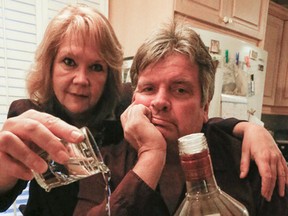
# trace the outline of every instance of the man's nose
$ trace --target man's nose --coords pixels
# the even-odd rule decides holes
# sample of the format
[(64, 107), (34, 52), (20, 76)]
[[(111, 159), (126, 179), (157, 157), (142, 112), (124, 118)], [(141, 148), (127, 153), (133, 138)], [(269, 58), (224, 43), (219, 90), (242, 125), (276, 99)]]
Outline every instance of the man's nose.
[(158, 112), (160, 111), (164, 111), (165, 112), (169, 110), (171, 106), (169, 94), (164, 90), (159, 90), (161, 91), (158, 91), (153, 100), (151, 104), (153, 109)]

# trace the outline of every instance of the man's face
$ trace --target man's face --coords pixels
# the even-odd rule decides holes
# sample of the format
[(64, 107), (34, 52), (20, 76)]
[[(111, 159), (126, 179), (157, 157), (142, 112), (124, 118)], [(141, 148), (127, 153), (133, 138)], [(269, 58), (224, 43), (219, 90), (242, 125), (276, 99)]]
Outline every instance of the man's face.
[(201, 106), (201, 92), (199, 80), (198, 68), (197, 64), (191, 65), (189, 57), (182, 54), (172, 54), (155, 64), (151, 65), (144, 70), (140, 72), (137, 87), (133, 98), (134, 104), (142, 104), (151, 109), (152, 115), (152, 122), (159, 130), (168, 142), (175, 142), (180, 137), (191, 133), (200, 132), (203, 124), (208, 118), (208, 104)]

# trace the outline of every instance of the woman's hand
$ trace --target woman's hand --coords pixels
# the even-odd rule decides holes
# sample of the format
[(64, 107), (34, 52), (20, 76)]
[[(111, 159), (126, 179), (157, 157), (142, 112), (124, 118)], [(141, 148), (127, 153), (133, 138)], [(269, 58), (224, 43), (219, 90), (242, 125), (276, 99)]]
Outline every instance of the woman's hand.
[(31, 180), (33, 177), (31, 170), (40, 173), (47, 171), (47, 163), (40, 157), (36, 153), (37, 150), (42, 149), (49, 153), (52, 159), (60, 163), (64, 163), (69, 157), (65, 147), (60, 141), (59, 138), (65, 139), (70, 142), (79, 142), (84, 138), (80, 130), (49, 114), (33, 110), (29, 110), (18, 116), (6, 120), (0, 132), (0, 193), (11, 189), (16, 183), (18, 179)]
[(262, 185), (261, 192), (264, 197), (270, 202), (277, 180), (278, 188), (278, 192), (280, 196), (284, 196), (285, 192), (285, 187), (288, 183), (288, 170), (286, 161), (270, 133), (264, 128), (258, 125), (246, 122), (239, 122), (235, 127), (233, 131), (234, 135), (238, 136), (243, 138), (242, 153), (241, 164), (240, 171), (241, 169), (240, 178), (246, 177), (249, 170), (250, 158), (254, 159), (258, 167), (258, 169), (262, 179)]

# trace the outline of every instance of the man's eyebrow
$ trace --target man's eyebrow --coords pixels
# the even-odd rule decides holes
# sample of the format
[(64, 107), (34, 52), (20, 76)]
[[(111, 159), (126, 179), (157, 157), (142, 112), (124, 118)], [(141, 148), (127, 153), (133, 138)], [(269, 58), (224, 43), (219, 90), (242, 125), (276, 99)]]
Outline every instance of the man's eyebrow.
[(193, 83), (194, 82), (190, 82), (192, 81), (187, 79), (183, 78), (185, 79), (181, 78), (176, 79), (178, 78), (174, 79), (172, 83), (179, 84), (187, 84), (192, 85)]

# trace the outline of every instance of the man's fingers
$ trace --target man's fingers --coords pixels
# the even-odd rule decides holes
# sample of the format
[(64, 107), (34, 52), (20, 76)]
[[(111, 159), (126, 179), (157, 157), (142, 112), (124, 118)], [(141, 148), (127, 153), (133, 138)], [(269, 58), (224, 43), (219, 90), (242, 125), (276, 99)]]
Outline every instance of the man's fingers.
[(285, 160), (285, 158), (283, 162), (283, 158), (281, 158), (278, 162), (277, 167), (278, 175), (277, 179), (278, 185), (278, 192), (281, 197), (283, 197), (285, 194), (285, 190), (287, 179), (287, 165)]
[(240, 166), (240, 178), (245, 178), (247, 175), (249, 170), (250, 164), (250, 152), (249, 148), (245, 148), (245, 145), (243, 145), (242, 148), (242, 152)]
[(240, 178), (245, 178), (247, 175), (249, 170), (250, 164), (250, 156), (247, 154), (242, 154), (241, 158), (240, 171)]
[(281, 159), (281, 163), (285, 173), (286, 178), (285, 176), (285, 184), (288, 185), (288, 168), (286, 160), (282, 154)]
[[(264, 160), (263, 158), (261, 161), (259, 157), (258, 159), (260, 160), (256, 160), (255, 161), (258, 167), (259, 173), (261, 177), (262, 182), (261, 187), (261, 192), (262, 196), (266, 198), (267, 201), (270, 201), (272, 196), (273, 192), (276, 182), (277, 174), (276, 170), (276, 166), (274, 166), (276, 163), (273, 158), (269, 157), (265, 157), (266, 159)], [(266, 155), (264, 154), (263, 154), (264, 156)]]
[[(272, 183), (273, 182), (271, 177), (265, 176), (261, 176), (261, 183), (262, 181), (261, 188), (261, 193), (264, 198), (268, 201), (272, 200), (271, 199), (271, 197), (272, 193), (269, 191), (271, 191)], [(274, 187), (273, 187), (272, 191), (273, 191)]]

